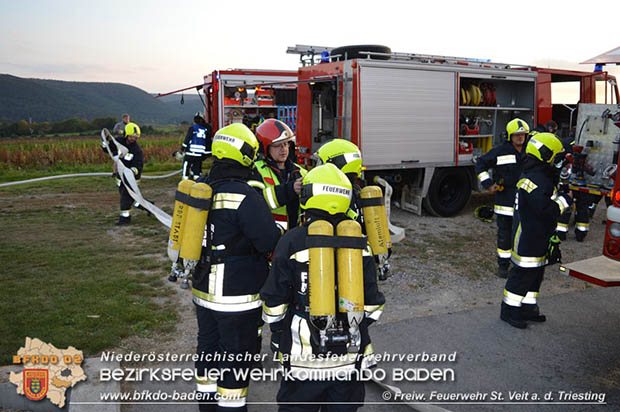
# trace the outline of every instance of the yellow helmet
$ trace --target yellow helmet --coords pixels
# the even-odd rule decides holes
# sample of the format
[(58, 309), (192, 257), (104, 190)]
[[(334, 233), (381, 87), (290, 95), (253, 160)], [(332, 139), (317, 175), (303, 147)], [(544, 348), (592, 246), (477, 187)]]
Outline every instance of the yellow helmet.
[(557, 154), (563, 152), (564, 150), (562, 143), (553, 133), (536, 133), (528, 142), (526, 148), (526, 153), (531, 155), (543, 162), (551, 164)]
[(316, 167), (306, 174), (303, 180), (300, 198), (301, 209), (318, 209), (333, 215), (347, 212), (350, 206), (350, 202), (352, 195), (352, 186), (348, 178), (339, 168), (332, 164), (328, 163)]
[(507, 135), (507, 140), (510, 141), (512, 135), (516, 133), (519, 134), (528, 134), (530, 130), (528, 124), (523, 120), (516, 118), (507, 123), (506, 127)]
[(219, 159), (229, 159), (237, 162), (244, 166), (248, 167), (252, 165), (255, 159), (259, 145), (258, 140), (249, 128), (243, 124), (239, 123), (235, 123), (218, 130), (213, 138), (212, 145), (212, 154)]
[(141, 132), (141, 131), (138, 125), (132, 122), (131, 122), (125, 125), (125, 131), (124, 133), (125, 137), (132, 136), (130, 135), (135, 135), (140, 138)]
[(361, 177), (362, 163), (361, 152), (357, 146), (348, 140), (337, 138), (323, 144), (316, 153), (320, 160), (319, 164), (331, 163), (337, 166), (344, 174), (355, 173), (357, 177)]

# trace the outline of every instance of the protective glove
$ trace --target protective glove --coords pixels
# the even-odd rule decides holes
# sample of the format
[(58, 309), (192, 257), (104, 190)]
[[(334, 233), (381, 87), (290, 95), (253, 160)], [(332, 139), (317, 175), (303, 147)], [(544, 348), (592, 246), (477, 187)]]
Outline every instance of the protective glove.
[(549, 240), (547, 255), (547, 265), (552, 265), (556, 263), (562, 263), (561, 259), (562, 257), (560, 249), (561, 240), (559, 238), (555, 233)]

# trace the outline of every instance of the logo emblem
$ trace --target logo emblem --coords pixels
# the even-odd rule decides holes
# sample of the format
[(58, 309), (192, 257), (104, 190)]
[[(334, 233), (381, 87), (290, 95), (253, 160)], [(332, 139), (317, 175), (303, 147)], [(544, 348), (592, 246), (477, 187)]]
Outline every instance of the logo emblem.
[(46, 397), (49, 386), (49, 371), (46, 369), (23, 369), (23, 385), (24, 393), (29, 400), (38, 401)]

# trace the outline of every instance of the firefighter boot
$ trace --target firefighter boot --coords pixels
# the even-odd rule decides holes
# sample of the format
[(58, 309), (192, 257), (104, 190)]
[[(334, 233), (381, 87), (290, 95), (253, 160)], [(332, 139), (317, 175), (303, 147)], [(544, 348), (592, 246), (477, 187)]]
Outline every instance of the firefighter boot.
[(114, 224), (117, 226), (125, 225), (130, 224), (131, 220), (131, 218), (130, 216), (126, 217), (124, 216), (120, 216), (118, 221)]
[(579, 230), (575, 230), (575, 234), (577, 242), (582, 242), (585, 240), (587, 233), (587, 232)]
[(508, 305), (502, 301), (501, 308), (500, 318), (504, 321), (508, 323), (512, 326), (517, 328), (524, 329), (527, 327), (527, 323), (523, 320), (521, 312), (521, 307), (517, 307)]
[(545, 322), (547, 316), (540, 314), (539, 308), (537, 304), (522, 304), (522, 312), (521, 310), (522, 317), (525, 321), (540, 322)]
[(556, 231), (556, 234), (561, 241), (565, 241), (567, 239), (567, 235), (566, 232), (558, 231)]

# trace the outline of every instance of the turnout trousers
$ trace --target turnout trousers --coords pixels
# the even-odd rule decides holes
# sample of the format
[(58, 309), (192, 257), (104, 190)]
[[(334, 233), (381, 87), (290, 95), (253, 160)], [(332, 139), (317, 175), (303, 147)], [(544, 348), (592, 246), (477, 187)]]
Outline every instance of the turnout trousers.
[[(364, 383), (356, 380), (348, 381), (310, 381), (290, 380), (282, 379), (280, 388), (277, 395), (277, 400), (279, 404), (278, 412), (315, 412), (320, 410), (322, 412), (353, 412), (363, 405), (365, 393)], [(325, 404), (317, 404), (317, 402), (325, 402)], [(338, 405), (337, 402), (344, 402)]]
[(509, 273), (505, 288), (503, 302), (510, 306), (519, 307), (523, 305), (536, 305), (544, 274), (544, 266), (532, 268), (524, 268), (519, 266), (513, 265)]
[[(254, 355), (258, 352), (256, 336), (258, 323), (262, 312), (262, 308), (241, 312), (219, 312), (196, 305), (198, 325), (198, 337), (197, 354), (209, 358), (196, 360), (195, 364), (197, 379), (197, 391), (209, 400), (200, 403), (200, 411), (247, 411), (246, 403), (249, 381), (249, 376), (244, 380), (235, 376), (233, 370), (242, 370), (249, 369), (252, 361), (247, 359), (248, 354)], [(221, 370), (227, 369), (231, 371), (219, 375), (217, 381), (209, 379), (209, 371), (214, 369)]]
[(511, 216), (496, 214), (497, 220), (497, 243), (498, 265), (507, 269), (508, 269), (511, 260), (512, 238), (512, 231), (513, 217)]
[(188, 179), (197, 180), (200, 176), (202, 172), (202, 168), (203, 158), (202, 156), (197, 156), (185, 155), (183, 163), (182, 176), (184, 179)]

